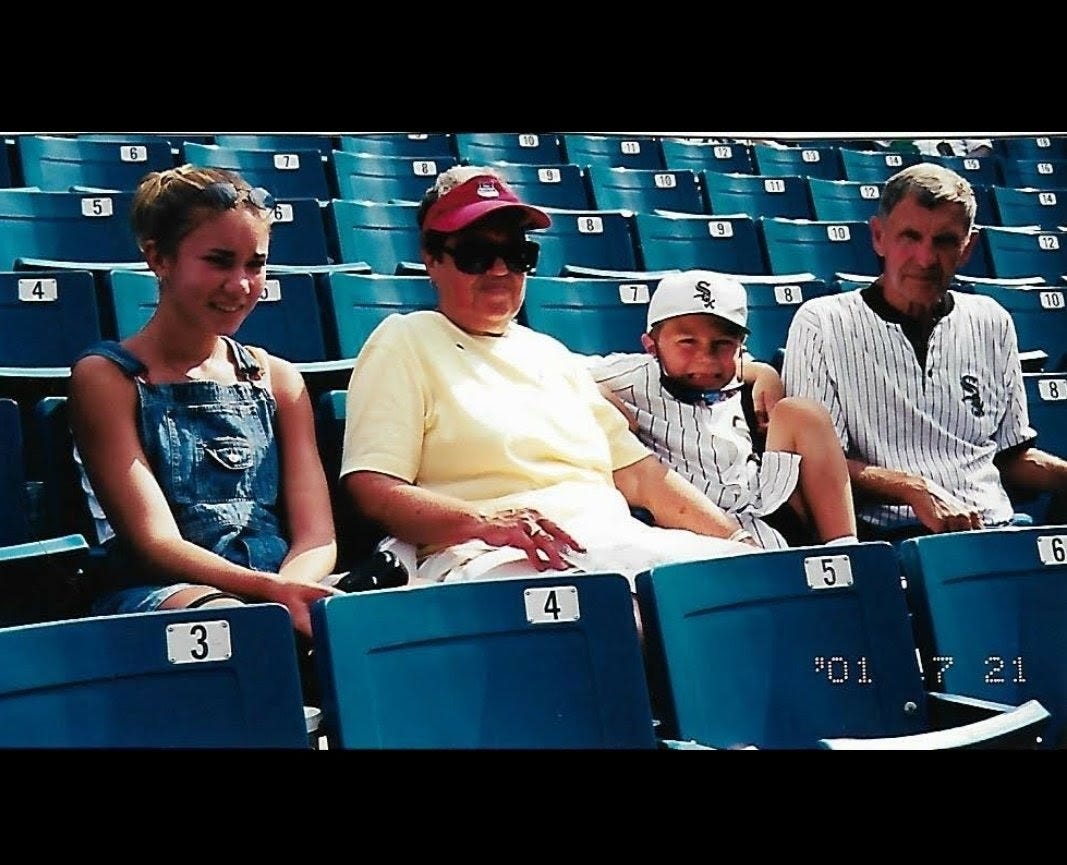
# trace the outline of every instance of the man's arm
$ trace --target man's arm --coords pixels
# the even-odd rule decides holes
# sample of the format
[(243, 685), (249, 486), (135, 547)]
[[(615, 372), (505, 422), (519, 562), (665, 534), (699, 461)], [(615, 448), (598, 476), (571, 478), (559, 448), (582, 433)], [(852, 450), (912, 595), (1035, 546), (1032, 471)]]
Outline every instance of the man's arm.
[(850, 478), (856, 499), (882, 503), (910, 505), (921, 523), (933, 533), (982, 528), (981, 516), (977, 511), (956, 499), (946, 490), (933, 482), (911, 473), (872, 465), (856, 459), (846, 459)]
[(1030, 492), (1059, 491), (1067, 490), (1067, 461), (1037, 448), (1027, 447), (998, 456), (997, 464), (1005, 485)]

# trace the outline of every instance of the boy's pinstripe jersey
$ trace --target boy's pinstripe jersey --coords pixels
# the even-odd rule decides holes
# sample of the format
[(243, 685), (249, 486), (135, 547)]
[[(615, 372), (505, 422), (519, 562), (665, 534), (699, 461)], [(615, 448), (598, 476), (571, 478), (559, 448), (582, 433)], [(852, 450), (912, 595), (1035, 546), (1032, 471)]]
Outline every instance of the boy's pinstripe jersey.
[(713, 404), (681, 402), (660, 385), (661, 369), (657, 360), (649, 354), (618, 353), (605, 356), (590, 356), (585, 358), (596, 382), (607, 386), (628, 406), (637, 418), (638, 436), (664, 464), (669, 465), (724, 510), (736, 516), (743, 527), (754, 534), (764, 548), (786, 547), (786, 542), (779, 533), (758, 518), (781, 507), (795, 489), (799, 475), (800, 455), (770, 451), (760, 456), (753, 452), (751, 433), (743, 412), (739, 380), (733, 390), (722, 390), (722, 398)]
[[(1007, 311), (990, 298), (951, 291), (952, 307), (933, 327), (923, 367), (900, 324), (877, 315), (859, 291), (812, 299), (799, 308), (789, 330), (782, 373), (786, 395), (811, 397), (826, 405), (847, 456), (870, 464), (917, 474), (980, 512), (986, 525), (1008, 523), (1014, 511), (993, 461), (997, 453), (1035, 438), (1029, 421), (1014, 326)], [(888, 528), (915, 520), (913, 509), (904, 505), (866, 504), (858, 507), (859, 518), (873, 525)]]

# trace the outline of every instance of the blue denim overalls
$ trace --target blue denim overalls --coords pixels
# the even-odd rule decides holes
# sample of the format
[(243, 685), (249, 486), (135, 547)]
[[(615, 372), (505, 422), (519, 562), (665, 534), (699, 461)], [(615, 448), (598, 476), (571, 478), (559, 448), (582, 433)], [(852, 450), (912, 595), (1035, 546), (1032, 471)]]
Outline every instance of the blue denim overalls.
[[(138, 429), (142, 445), (183, 537), (235, 563), (261, 571), (277, 572), (289, 548), (278, 518), (279, 459), (274, 427), (276, 401), (260, 382), (261, 366), (245, 347), (224, 336), (235, 360), (238, 382), (228, 386), (205, 380), (154, 385), (143, 381), (145, 365), (117, 342), (105, 341), (88, 348), (81, 356), (97, 354), (114, 361), (136, 384), (139, 404)], [(108, 590), (94, 602), (93, 613), (99, 615), (153, 609), (188, 583), (165, 586), (141, 568), (122, 538), (115, 537), (107, 543)]]

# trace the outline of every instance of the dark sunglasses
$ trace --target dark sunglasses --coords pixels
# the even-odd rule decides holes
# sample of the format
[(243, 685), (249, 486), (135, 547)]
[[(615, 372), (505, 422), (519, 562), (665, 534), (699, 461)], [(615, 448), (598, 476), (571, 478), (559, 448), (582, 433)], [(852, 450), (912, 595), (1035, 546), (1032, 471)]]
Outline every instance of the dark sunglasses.
[(266, 189), (259, 187), (248, 189), (237, 189), (233, 183), (220, 181), (209, 184), (200, 190), (202, 196), (208, 200), (212, 205), (224, 209), (230, 209), (236, 207), (242, 196), (252, 203), (256, 208), (263, 210), (273, 210), (275, 206), (274, 196)]
[(477, 239), (468, 239), (458, 243), (453, 247), (443, 247), (443, 252), (450, 254), (458, 270), (470, 275), (478, 275), (486, 273), (499, 257), (503, 259), (509, 271), (513, 273), (529, 273), (535, 268), (538, 258), (539, 246), (536, 242), (525, 240), (510, 245), (500, 245)]

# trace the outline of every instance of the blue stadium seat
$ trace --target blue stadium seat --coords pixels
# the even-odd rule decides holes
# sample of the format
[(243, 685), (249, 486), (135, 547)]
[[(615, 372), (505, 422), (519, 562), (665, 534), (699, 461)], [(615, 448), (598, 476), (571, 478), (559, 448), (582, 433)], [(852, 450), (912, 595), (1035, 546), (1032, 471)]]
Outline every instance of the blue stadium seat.
[(295, 134), (214, 134), (212, 143), (227, 148), (242, 150), (264, 150), (282, 153), (317, 149), (323, 158), (327, 158), (336, 145), (335, 138), (329, 135)]
[[(15, 171), (12, 170), (13, 159), (12, 152), (15, 146), (14, 143), (8, 144), (8, 142), (0, 138), (0, 188), (6, 188), (22, 185), (20, 174), (20, 169), (16, 167)], [(16, 160), (15, 166), (18, 165)]]
[(527, 281), (521, 321), (532, 329), (553, 336), (576, 353), (601, 355), (615, 352), (643, 352), (639, 336), (646, 330), (647, 305), (657, 283), (651, 280), (608, 279), (530, 276)]
[(550, 228), (530, 233), (530, 237), (540, 245), (540, 252), (535, 274), (543, 276), (560, 276), (566, 265), (627, 271), (639, 270), (637, 257), (633, 215), (616, 211), (547, 209), (552, 221)]
[(313, 198), (283, 198), (276, 200), (270, 237), (269, 256), (269, 266), (304, 267), (327, 265), (333, 263), (329, 253), (329, 245), (324, 211), (326, 204)]
[(643, 135), (598, 135), (575, 133), (563, 133), (562, 140), (566, 161), (585, 168), (591, 165), (651, 170), (665, 170), (666, 166), (658, 137)]
[(542, 207), (577, 210), (594, 209), (585, 174), (577, 165), (566, 163), (547, 165), (537, 164), (497, 163), (491, 167), (512, 189), (522, 201)]
[(366, 262), (374, 273), (395, 274), (403, 262), (421, 264), (420, 237), (416, 217), (417, 205), (413, 203), (342, 200), (334, 200), (329, 203), (327, 211), (327, 225), (334, 256), (339, 262)]
[(982, 157), (966, 156), (930, 155), (923, 157), (925, 161), (941, 165), (950, 169), (966, 179), (973, 185), (990, 187), (1001, 183), (1000, 164), (996, 158), (989, 156)]
[(390, 315), (422, 309), (434, 309), (437, 305), (437, 295), (428, 276), (338, 273), (327, 274), (326, 283), (320, 302), (325, 314), (328, 350), (337, 358), (355, 358), (367, 338), (380, 322)]
[(839, 222), (866, 221), (877, 212), (878, 207), (884, 184), (844, 180), (837, 180), (808, 177), (808, 183), (814, 219)]
[(608, 167), (604, 165), (595, 164), (589, 166), (587, 173), (595, 209), (606, 210), (628, 210), (637, 213), (650, 213), (657, 210), (702, 214), (708, 212), (701, 191), (696, 173), (691, 170), (646, 170)]
[(797, 147), (777, 147), (769, 144), (757, 142), (752, 145), (753, 157), (758, 173), (767, 176), (800, 176), (830, 180), (844, 180), (844, 171), (838, 148), (831, 144)]
[(1037, 226), (1048, 229), (1056, 229), (1062, 226), (1067, 226), (1067, 188), (1017, 188), (998, 186), (993, 186), (991, 191), (995, 202), (1001, 226)]
[[(1036, 447), (1067, 460), (1067, 373), (1059, 372), (1027, 371), (1024, 364), (1023, 382), (1026, 392), (1029, 421), (1038, 434)], [(1016, 513), (1029, 514), (1037, 526), (1052, 522), (1061, 522), (1067, 519), (1062, 510), (1064, 502), (1060, 502), (1058, 511), (1051, 493), (1008, 488), (1009, 494)]]
[(867, 151), (841, 147), (839, 151), (842, 161), (844, 179), (865, 183), (883, 183), (902, 169), (922, 162), (924, 158), (917, 153), (907, 153), (895, 151)]
[[(980, 703), (928, 693), (923, 685), (897, 558), (891, 544), (876, 542), (838, 548), (802, 547), (657, 567), (637, 577), (637, 589), (644, 629), (651, 689), (662, 736), (692, 740), (716, 748), (799, 749), (830, 748), (918, 749), (1003, 746), (1008, 740), (1033, 747), (1049, 713), (1039, 704)], [(948, 724), (936, 710), (950, 707), (962, 709)], [(972, 724), (960, 725), (963, 705)]]
[(164, 141), (121, 143), (89, 141), (83, 139), (38, 135), (23, 135), (18, 137), (17, 144), (22, 178), (26, 186), (34, 186), (46, 191), (68, 191), (73, 187), (90, 187), (120, 191), (134, 191), (147, 173), (173, 168), (175, 163), (168, 143)]
[(982, 229), (982, 235), (991, 271), (990, 276), (1009, 278), (1041, 276), (1050, 284), (1060, 284), (1062, 274), (1067, 274), (1067, 232), (1040, 229), (1033, 227), (999, 227), (987, 226)]
[(487, 165), (491, 163), (502, 162), (530, 165), (557, 166), (566, 162), (559, 136), (555, 133), (463, 132), (455, 134), (455, 148), (460, 160), (467, 165)]
[(1067, 372), (1067, 286), (1047, 285), (1023, 286), (1004, 286), (989, 282), (972, 282), (974, 293), (991, 297), (1008, 310), (1016, 329), (1020, 351), (1042, 350), (1047, 356), (1045, 371)]
[(928, 687), (997, 702), (1016, 703), (1036, 698), (1052, 715), (1045, 745), (1062, 748), (1067, 742), (1067, 632), (1062, 625), (1067, 612), (1067, 526), (1012, 528), (926, 536), (901, 542), (899, 549)]
[(0, 675), (0, 748), (310, 748), (289, 611), (279, 604), (257, 604), (241, 607), (137, 613), (0, 628), (0, 653), (21, 662), (3, 665)]
[(20, 259), (42, 259), (71, 262), (141, 262), (142, 256), (128, 221), (133, 192), (121, 192), (85, 194), (73, 192), (52, 192), (29, 189), (0, 189), (0, 269), (10, 270), (16, 267)]
[(639, 213), (634, 218), (636, 237), (641, 259), (647, 271), (664, 271), (674, 269), (703, 269), (738, 274), (767, 274), (767, 268), (755, 223), (748, 215), (710, 216), (660, 213)]
[(454, 133), (436, 132), (434, 133), (373, 133), (342, 135), (339, 140), (339, 150), (352, 153), (374, 154), (384, 156), (402, 157), (421, 160), (455, 160), (457, 156)]
[(455, 157), (436, 156), (424, 158), (416, 157), (389, 156), (341, 151), (332, 151), (332, 166), (339, 199), (383, 202), (398, 201), (419, 202), (436, 181), (437, 176), (459, 163)]
[(809, 219), (813, 216), (806, 178), (795, 175), (770, 177), (762, 175), (728, 174), (706, 171), (701, 176), (709, 213), (717, 215), (744, 214), (755, 220), (761, 216)]
[(657, 744), (628, 584), (621, 575), (585, 574), (440, 584), (410, 589), (388, 589), (327, 598), (311, 607), (326, 731), (330, 748), (448, 749), (654, 749)]
[(188, 143), (184, 147), (185, 159), (195, 166), (227, 169), (239, 173), (249, 184), (266, 188), (278, 199), (310, 198), (324, 201), (333, 197), (327, 172), (321, 153), (313, 147), (302, 150), (270, 150), (246, 149)]
[(1067, 158), (1043, 159), (1026, 159), (999, 157), (1003, 185), (1016, 188), (1026, 188), (1053, 189), (1067, 187)]
[(881, 271), (881, 263), (873, 249), (869, 225), (865, 222), (843, 222), (796, 220), (780, 218), (760, 218), (757, 222), (761, 233), (770, 271), (773, 275), (809, 272), (828, 283), (841, 273), (877, 276)]
[(762, 279), (742, 276), (736, 277), (745, 285), (748, 307), (748, 325), (750, 332), (745, 341), (745, 347), (754, 359), (775, 365), (780, 362), (791, 322), (800, 305), (810, 299), (836, 292), (825, 280), (815, 278), (810, 274), (799, 273), (790, 275), (768, 276)]
[(1067, 137), (1059, 136), (1013, 137), (1001, 137), (993, 139), (993, 150), (995, 155), (1002, 158), (1032, 160), (1067, 159)]
[(714, 141), (673, 138), (661, 138), (660, 144), (664, 159), (665, 167), (670, 170), (691, 170), (697, 172), (709, 171), (721, 173), (734, 173), (751, 174), (756, 172), (750, 145), (738, 142)]

